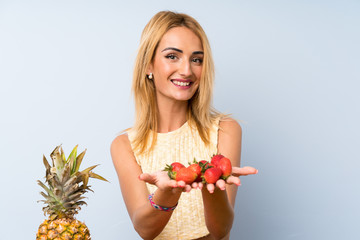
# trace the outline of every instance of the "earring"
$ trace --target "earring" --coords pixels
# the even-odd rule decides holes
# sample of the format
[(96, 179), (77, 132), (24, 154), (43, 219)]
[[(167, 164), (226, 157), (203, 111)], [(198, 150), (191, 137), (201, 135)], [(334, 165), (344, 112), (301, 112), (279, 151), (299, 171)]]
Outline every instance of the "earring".
[(151, 72), (148, 76), (148, 79), (152, 80), (151, 79), (153, 78), (153, 74)]

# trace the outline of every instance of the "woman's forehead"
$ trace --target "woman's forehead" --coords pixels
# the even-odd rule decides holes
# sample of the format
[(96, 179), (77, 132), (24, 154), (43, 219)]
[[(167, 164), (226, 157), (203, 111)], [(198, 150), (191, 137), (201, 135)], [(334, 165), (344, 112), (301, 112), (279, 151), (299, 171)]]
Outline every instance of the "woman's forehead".
[(192, 52), (196, 51), (200, 51), (203, 50), (202, 44), (200, 39), (193, 31), (186, 27), (175, 27), (166, 32), (162, 38), (159, 43), (159, 50), (161, 51), (166, 48), (172, 47), (180, 49), (184, 51), (187, 50)]

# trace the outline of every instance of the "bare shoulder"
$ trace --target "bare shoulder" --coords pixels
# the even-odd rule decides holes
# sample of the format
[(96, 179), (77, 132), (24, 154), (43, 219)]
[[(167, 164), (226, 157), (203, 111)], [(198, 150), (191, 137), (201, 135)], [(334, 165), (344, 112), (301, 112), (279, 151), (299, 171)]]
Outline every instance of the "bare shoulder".
[(231, 159), (233, 166), (239, 166), (240, 164), (241, 147), (242, 131), (240, 124), (235, 120), (231, 118), (225, 118), (227, 119), (222, 119), (220, 122), (220, 126), (218, 134), (218, 152)]
[(110, 148), (111, 153), (113, 161), (118, 161), (121, 159), (128, 159), (126, 158), (122, 158), (125, 156), (133, 155), (133, 154), (130, 142), (126, 133), (125, 133), (116, 137), (112, 142)]
[(112, 141), (111, 146), (111, 152), (124, 151), (132, 151), (131, 146), (127, 133), (122, 133), (124, 134), (119, 135)]
[(131, 148), (129, 138), (128, 140), (128, 135), (125, 133), (118, 136), (112, 141), (111, 146), (111, 151), (115, 151), (119, 150), (119, 147), (122, 150), (124, 150), (128, 148)]
[(233, 136), (238, 136), (242, 134), (242, 129), (240, 125), (237, 121), (232, 118), (225, 118), (220, 120), (220, 129), (219, 134), (223, 134)]
[(120, 184), (122, 187), (122, 192), (125, 188), (122, 184), (126, 183), (130, 186), (128, 182), (130, 180), (136, 181), (136, 177), (141, 174), (141, 168), (137, 162), (131, 147), (131, 145), (127, 134), (123, 134), (116, 137), (111, 144), (110, 148), (112, 160), (119, 178)]

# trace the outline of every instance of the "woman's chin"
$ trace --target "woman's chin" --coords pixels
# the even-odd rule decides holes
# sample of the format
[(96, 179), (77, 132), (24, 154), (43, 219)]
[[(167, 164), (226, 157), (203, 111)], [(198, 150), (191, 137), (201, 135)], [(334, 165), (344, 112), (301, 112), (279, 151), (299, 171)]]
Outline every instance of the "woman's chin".
[(187, 101), (191, 99), (194, 95), (194, 93), (190, 92), (186, 92), (188, 93), (183, 93), (175, 94), (174, 93), (173, 98), (179, 101)]
[(187, 101), (191, 99), (193, 95), (188, 95), (190, 96), (180, 96), (174, 97), (175, 100), (180, 101)]

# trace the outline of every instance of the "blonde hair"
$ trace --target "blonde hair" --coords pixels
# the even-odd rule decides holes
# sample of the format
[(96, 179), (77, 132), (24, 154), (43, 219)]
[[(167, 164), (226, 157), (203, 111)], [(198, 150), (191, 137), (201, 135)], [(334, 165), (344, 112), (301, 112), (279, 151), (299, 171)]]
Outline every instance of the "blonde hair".
[(214, 76), (214, 65), (209, 42), (204, 31), (198, 22), (190, 16), (185, 14), (168, 11), (161, 11), (152, 17), (152, 18), (145, 27), (142, 33), (137, 57), (135, 63), (133, 78), (132, 89), (134, 95), (135, 103), (136, 120), (133, 129), (136, 133), (133, 142), (133, 150), (140, 154), (152, 150), (156, 140), (158, 127), (157, 122), (158, 118), (155, 91), (155, 87), (152, 81), (147, 78), (146, 72), (154, 57), (158, 44), (166, 32), (172, 28), (177, 27), (185, 27), (193, 31), (199, 38), (203, 47), (204, 54), (202, 71), (198, 89), (188, 103), (188, 114), (187, 119), (190, 126), (196, 127), (203, 142), (207, 145), (210, 143), (209, 130), (217, 118), (223, 116), (212, 107), (212, 99)]

